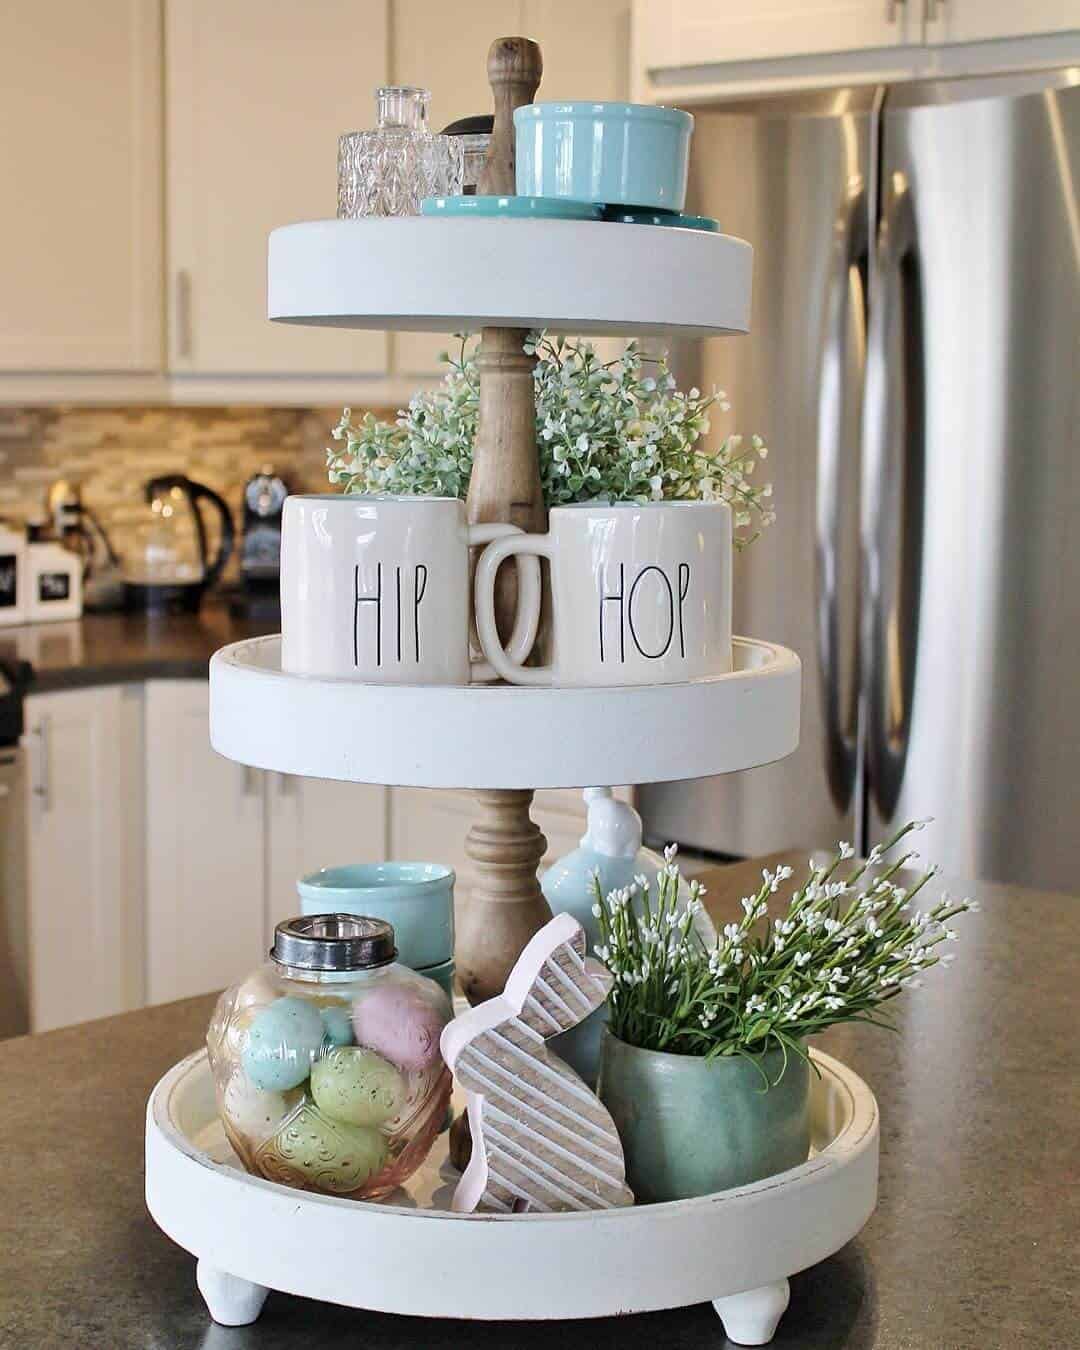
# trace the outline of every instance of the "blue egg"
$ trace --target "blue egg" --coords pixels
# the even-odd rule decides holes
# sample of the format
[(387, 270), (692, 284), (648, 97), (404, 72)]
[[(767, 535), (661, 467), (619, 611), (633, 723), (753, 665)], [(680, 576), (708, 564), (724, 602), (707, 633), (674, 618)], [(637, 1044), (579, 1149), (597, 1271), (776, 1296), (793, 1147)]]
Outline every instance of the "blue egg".
[(245, 1073), (255, 1086), (265, 1091), (282, 1091), (298, 1086), (309, 1077), (311, 1066), (321, 1047), (324, 1034), (324, 1024), (317, 1008), (303, 999), (283, 996), (259, 1010), (248, 1029), (242, 1057)]
[(354, 1042), (354, 1034), (351, 1019), (351, 1008), (346, 1005), (331, 1005), (320, 1008), (326, 1040), (334, 1047), (351, 1046)]

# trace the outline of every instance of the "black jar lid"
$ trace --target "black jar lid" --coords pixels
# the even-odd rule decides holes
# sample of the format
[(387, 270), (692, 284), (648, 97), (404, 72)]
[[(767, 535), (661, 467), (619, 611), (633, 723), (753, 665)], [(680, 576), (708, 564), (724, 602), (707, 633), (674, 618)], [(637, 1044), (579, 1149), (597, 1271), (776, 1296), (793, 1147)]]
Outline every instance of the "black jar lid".
[(491, 135), (493, 131), (494, 119), (493, 114), (484, 114), (471, 116), (459, 119), (451, 123), (444, 128), (441, 134), (449, 136), (472, 135)]
[(397, 955), (394, 930), (391, 924), (381, 919), (345, 913), (293, 917), (277, 924), (270, 956), (276, 964), (314, 972), (347, 972), (371, 969), (391, 963)]

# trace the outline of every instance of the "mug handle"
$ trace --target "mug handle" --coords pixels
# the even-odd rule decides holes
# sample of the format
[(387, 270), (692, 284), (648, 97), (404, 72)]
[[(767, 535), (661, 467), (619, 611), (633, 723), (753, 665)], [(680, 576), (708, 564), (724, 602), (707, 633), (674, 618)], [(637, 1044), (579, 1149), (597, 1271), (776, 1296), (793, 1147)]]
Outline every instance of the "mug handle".
[[(522, 685), (549, 686), (553, 683), (552, 666), (527, 667), (523, 664), (532, 644), (522, 652), (512, 644), (504, 650), (498, 634), (495, 616), (495, 579), (500, 564), (509, 557), (517, 555), (519, 568), (535, 587), (539, 598), (539, 565), (535, 558), (553, 556), (549, 535), (514, 533), (491, 543), (483, 552), (476, 568), (474, 602), (477, 631), (483, 653), (498, 676), (511, 683)], [(537, 623), (533, 624), (534, 637), (539, 615), (537, 604)], [(532, 566), (525, 567), (526, 556)], [(521, 601), (517, 619), (521, 618)]]
[[(541, 577), (539, 563), (534, 557), (520, 558), (518, 565), (518, 597), (514, 623), (507, 650), (512, 660), (519, 665), (526, 660), (535, 642), (539, 624), (541, 605)], [(468, 529), (468, 543), (470, 547), (527, 538), (519, 528), (510, 524), (490, 522), (470, 525)], [(498, 678), (497, 670), (489, 660), (470, 662), (470, 677), (473, 682), (491, 681)], [(477, 577), (483, 560), (489, 550), (485, 549), (477, 568)], [(494, 602), (492, 596), (492, 622), (494, 622)], [(496, 636), (500, 656), (504, 654)], [(489, 653), (481, 638), (485, 656)], [(477, 614), (477, 626), (479, 635), (479, 618)]]

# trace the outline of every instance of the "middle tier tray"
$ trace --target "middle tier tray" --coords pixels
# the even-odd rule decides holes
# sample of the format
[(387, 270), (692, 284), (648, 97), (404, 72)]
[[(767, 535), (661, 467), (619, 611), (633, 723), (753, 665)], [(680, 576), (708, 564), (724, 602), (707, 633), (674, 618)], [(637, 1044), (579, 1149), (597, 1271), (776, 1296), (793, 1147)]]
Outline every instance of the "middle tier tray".
[(772, 762), (796, 750), (799, 736), (801, 669), (798, 657), (787, 648), (759, 640), (735, 637), (732, 673), (682, 684), (592, 688), (532, 688), (501, 686), (380, 685), (283, 673), (279, 635), (232, 644), (218, 651), (210, 662), (210, 736), (215, 751), (242, 764), (293, 775), (400, 786), (491, 789), (576, 787), (660, 782), (734, 772)]

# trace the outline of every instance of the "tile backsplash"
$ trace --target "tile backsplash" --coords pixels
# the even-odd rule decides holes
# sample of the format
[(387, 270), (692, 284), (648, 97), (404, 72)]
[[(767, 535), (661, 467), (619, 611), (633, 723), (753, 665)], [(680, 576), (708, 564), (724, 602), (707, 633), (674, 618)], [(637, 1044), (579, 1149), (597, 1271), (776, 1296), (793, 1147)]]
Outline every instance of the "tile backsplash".
[(0, 518), (24, 522), (43, 514), (47, 486), (58, 477), (77, 481), (84, 499), (122, 552), (125, 535), (138, 520), (143, 506), (142, 487), (150, 477), (177, 471), (211, 487), (227, 500), (239, 529), (243, 483), (267, 465), (284, 478), (292, 491), (326, 491), (325, 450), (341, 409), (249, 407), (148, 407), (118, 408), (57, 406), (46, 408), (0, 408)]

